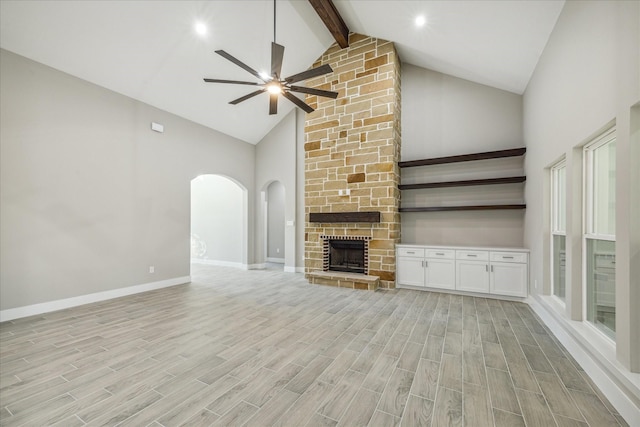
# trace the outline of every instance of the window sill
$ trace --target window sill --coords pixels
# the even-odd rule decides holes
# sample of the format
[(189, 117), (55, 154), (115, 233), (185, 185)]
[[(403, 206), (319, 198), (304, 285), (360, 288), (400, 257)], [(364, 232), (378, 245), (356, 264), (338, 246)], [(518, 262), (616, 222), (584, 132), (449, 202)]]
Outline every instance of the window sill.
[(527, 301), (531, 307), (550, 329), (602, 391), (625, 419), (632, 425), (640, 421), (640, 374), (631, 372), (616, 359), (616, 353), (615, 344), (594, 327), (581, 321), (573, 321), (567, 318), (564, 308), (554, 296), (531, 296)]

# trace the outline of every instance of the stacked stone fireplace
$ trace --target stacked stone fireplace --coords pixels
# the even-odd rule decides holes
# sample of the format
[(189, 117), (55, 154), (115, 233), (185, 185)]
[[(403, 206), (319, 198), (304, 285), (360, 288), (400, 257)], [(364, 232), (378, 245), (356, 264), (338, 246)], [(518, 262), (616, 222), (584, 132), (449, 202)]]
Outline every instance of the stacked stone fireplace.
[[(351, 33), (348, 48), (342, 49), (335, 45), (328, 49), (314, 65), (330, 64), (335, 72), (306, 82), (307, 86), (340, 92), (336, 100), (308, 95), (306, 101), (316, 110), (305, 117), (305, 270), (307, 278), (313, 283), (368, 289), (374, 289), (378, 286), (388, 288), (395, 287), (395, 245), (400, 239), (399, 193), (400, 119), (400, 63), (393, 44), (387, 41)], [(331, 240), (341, 240), (343, 248), (364, 244), (364, 265), (351, 269), (332, 266), (330, 258)], [(379, 222), (355, 222), (348, 213), (379, 212)], [(311, 214), (319, 213), (345, 213), (344, 221), (311, 220)]]

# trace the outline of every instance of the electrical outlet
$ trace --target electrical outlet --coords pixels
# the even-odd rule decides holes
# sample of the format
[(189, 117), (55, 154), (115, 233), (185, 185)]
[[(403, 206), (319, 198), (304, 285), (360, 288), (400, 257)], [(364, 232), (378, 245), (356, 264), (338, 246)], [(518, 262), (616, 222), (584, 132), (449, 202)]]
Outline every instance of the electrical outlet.
[(155, 267), (153, 266), (149, 266), (149, 273), (154, 273), (155, 271)]

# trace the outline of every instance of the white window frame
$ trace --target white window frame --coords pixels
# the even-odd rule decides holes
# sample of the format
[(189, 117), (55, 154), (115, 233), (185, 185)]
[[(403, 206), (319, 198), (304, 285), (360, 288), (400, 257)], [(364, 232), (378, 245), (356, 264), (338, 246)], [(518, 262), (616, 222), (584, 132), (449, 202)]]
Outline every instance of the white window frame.
[[(564, 300), (555, 295), (555, 270), (556, 266), (554, 261), (554, 236), (565, 236), (565, 246), (566, 244), (566, 210), (567, 206), (566, 191), (567, 181), (566, 166), (567, 162), (565, 156), (550, 167), (550, 175), (551, 189), (550, 193), (551, 200), (550, 204), (551, 210), (551, 237), (550, 241), (551, 275), (550, 281), (551, 285), (551, 296), (560, 304), (565, 306), (567, 297), (566, 292), (566, 280), (565, 283), (565, 298)], [(558, 173), (561, 169), (565, 169), (565, 187), (564, 192), (565, 198), (564, 202), (565, 212), (565, 218), (564, 231), (559, 226), (559, 195), (561, 194), (559, 186)]]
[(593, 153), (595, 150), (615, 140), (616, 138), (615, 127), (609, 130), (589, 144), (585, 145), (583, 150), (584, 162), (583, 175), (584, 189), (583, 198), (584, 202), (583, 213), (583, 220), (584, 228), (583, 233), (586, 238), (615, 241), (615, 234), (611, 235), (607, 234), (598, 234), (594, 232), (594, 221), (593, 202), (594, 194)]
[(594, 175), (593, 152), (597, 149), (611, 142), (616, 140), (616, 130), (615, 126), (607, 130), (583, 147), (583, 207), (582, 211), (583, 217), (582, 256), (582, 315), (583, 323), (603, 337), (615, 347), (616, 341), (600, 329), (592, 322), (588, 319), (587, 302), (588, 295), (587, 282), (587, 255), (588, 251), (587, 240), (599, 240), (616, 241), (615, 235), (605, 234), (599, 234), (594, 232), (594, 214), (593, 210), (594, 194)]

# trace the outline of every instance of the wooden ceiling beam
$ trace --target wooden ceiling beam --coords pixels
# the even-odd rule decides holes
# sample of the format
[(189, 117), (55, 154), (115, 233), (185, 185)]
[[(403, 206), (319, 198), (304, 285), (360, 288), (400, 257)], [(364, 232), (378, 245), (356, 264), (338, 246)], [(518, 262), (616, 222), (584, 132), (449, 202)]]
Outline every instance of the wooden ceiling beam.
[(312, 6), (340, 47), (345, 48), (349, 46), (349, 30), (347, 26), (331, 0), (309, 0), (309, 2)]

